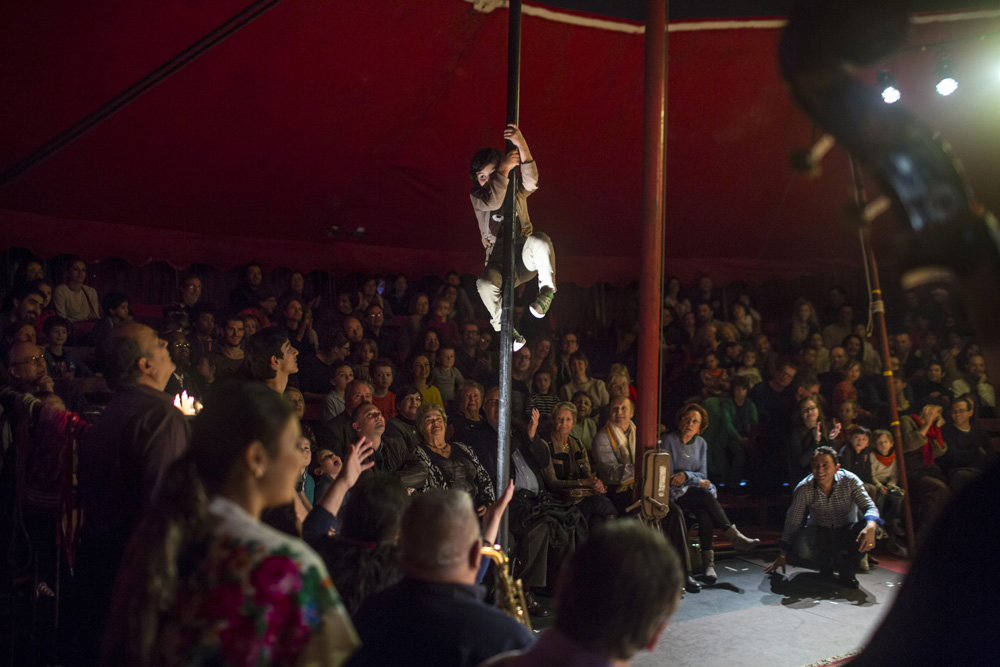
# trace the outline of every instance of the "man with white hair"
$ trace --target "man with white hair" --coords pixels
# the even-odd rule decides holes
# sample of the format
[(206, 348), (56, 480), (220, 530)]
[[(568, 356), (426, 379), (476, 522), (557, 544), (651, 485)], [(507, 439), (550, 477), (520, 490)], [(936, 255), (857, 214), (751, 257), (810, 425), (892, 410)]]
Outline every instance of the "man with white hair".
[(400, 535), (400, 570), (404, 576), (400, 582), (367, 599), (353, 620), (363, 645), (349, 662), (349, 667), (413, 664), (472, 667), (495, 655), (529, 646), (533, 639), (531, 631), (483, 600), (481, 590), (475, 586), (481, 558), (481, 540), (478, 521), (471, 498), (467, 493), (453, 489), (434, 489), (416, 497), (403, 517)]

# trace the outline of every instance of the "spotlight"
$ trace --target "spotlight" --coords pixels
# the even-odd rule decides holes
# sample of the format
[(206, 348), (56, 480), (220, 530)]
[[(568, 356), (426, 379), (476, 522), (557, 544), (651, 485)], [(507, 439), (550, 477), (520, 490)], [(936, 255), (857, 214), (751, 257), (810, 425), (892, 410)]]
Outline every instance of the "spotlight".
[(948, 96), (954, 93), (958, 87), (958, 82), (955, 76), (954, 66), (947, 58), (941, 57), (938, 62), (935, 71), (937, 80), (936, 89), (939, 94), (943, 96)]
[(901, 94), (897, 86), (898, 84), (895, 76), (887, 70), (883, 70), (878, 73), (878, 86), (881, 91), (881, 96), (885, 103), (890, 104), (897, 102), (901, 98)]

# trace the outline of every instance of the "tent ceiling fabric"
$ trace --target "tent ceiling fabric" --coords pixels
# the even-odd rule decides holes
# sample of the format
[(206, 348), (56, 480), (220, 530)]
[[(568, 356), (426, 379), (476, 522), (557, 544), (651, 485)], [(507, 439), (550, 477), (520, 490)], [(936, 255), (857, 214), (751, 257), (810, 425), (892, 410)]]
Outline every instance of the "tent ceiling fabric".
[[(505, 104), (506, 9), (484, 13), (462, 0), (423, 3), (286, 1), (31, 171), (0, 189), (0, 244), (25, 247), (44, 255), (73, 251), (93, 259), (105, 257), (233, 266), (254, 257), (266, 264), (345, 272), (356, 269), (414, 272), (479, 271), (483, 256), (469, 199), (468, 159), (477, 147), (500, 144)], [(813, 128), (791, 102), (777, 73), (775, 52), (780, 29), (677, 30), (670, 35), (667, 226), (668, 271), (687, 275), (704, 268), (720, 277), (757, 279), (859, 265), (858, 237), (843, 222), (849, 184), (846, 156), (836, 150), (824, 161), (824, 177), (812, 182), (789, 172), (787, 155), (811, 142)], [(641, 179), (643, 36), (524, 16), (520, 121), (540, 168), (540, 189), (530, 200), (533, 223), (555, 239), (559, 280), (624, 282), (637, 278)], [(0, 98), (0, 170), (9, 167), (249, 4), (249, 0), (74, 3), (37, 0), (0, 9)], [(986, 206), (999, 209), (993, 157), (1000, 152), (998, 52), (969, 42), (950, 50), (966, 77), (956, 98), (944, 100), (932, 91), (933, 52), (906, 54), (892, 62), (908, 104), (950, 139)], [(913, 41), (927, 42), (1000, 30), (997, 18), (917, 24)], [(992, 59), (992, 87), (970, 81)], [(600, 0), (574, 3), (585, 12), (601, 11)], [(348, 233), (364, 226), (363, 239)]]

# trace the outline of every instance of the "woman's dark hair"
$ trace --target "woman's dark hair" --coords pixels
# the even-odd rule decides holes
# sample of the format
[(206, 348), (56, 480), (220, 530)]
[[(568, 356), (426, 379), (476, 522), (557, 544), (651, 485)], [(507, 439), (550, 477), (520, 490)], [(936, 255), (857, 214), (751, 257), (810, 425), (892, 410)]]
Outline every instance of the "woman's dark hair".
[(399, 478), (388, 473), (381, 473), (373, 476), (363, 484), (353, 489), (349, 496), (344, 509), (341, 525), (341, 535), (351, 539), (380, 544), (394, 542), (399, 531), (401, 518), (407, 504), (408, 495)]
[(587, 372), (589, 372), (589, 361), (587, 357), (583, 352), (578, 350), (578, 351), (572, 353), (569, 359), (570, 363), (580, 360), (584, 362)]
[(490, 164), (499, 166), (501, 159), (501, 154), (496, 148), (484, 148), (477, 151), (473, 156), (470, 162), (470, 178), (474, 184), (478, 185), (477, 173)]
[(380, 473), (352, 490), (344, 508), (340, 537), (325, 537), (315, 545), (317, 553), (323, 558), (335, 586), (349, 613), (354, 615), (367, 597), (384, 589), (398, 578), (398, 553), (396, 539), (408, 500), (406, 491), (399, 479), (392, 474)]
[(736, 375), (731, 378), (730, 383), (730, 389), (733, 391), (738, 388), (749, 390), (749, 381), (747, 377), (742, 375)]
[(116, 585), (103, 648), (104, 664), (143, 665), (156, 664), (160, 618), (174, 605), (178, 582), (191, 575), (206, 557), (209, 540), (208, 499), (218, 493), (250, 444), (259, 440), (269, 455), (275, 455), (282, 432), (294, 415), (284, 398), (262, 383), (230, 380), (223, 383), (210, 394), (201, 413), (194, 419), (192, 440), (184, 456), (173, 464), (164, 479), (157, 499), (140, 520), (128, 544)]

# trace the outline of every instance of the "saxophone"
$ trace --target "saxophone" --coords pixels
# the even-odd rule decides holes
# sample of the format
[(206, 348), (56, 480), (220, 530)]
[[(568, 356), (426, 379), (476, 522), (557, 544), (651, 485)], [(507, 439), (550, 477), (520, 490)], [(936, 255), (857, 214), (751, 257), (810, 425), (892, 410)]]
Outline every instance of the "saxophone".
[(481, 548), (481, 554), (496, 563), (499, 573), (498, 606), (507, 614), (530, 630), (531, 626), (521, 580), (516, 580), (512, 577), (509, 559), (501, 549), (499, 545), (489, 546), (484, 544)]

